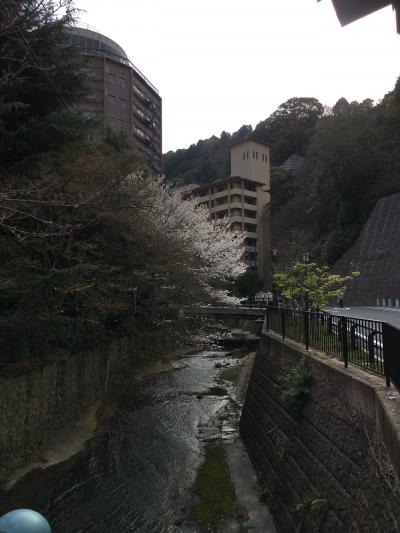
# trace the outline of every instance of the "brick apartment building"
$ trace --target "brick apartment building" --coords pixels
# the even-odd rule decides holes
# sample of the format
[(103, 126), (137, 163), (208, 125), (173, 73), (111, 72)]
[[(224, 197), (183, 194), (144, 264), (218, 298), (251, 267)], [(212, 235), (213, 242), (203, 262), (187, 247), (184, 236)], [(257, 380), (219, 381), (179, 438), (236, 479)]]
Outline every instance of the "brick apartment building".
[(154, 86), (129, 59), (123, 49), (116, 43), (107, 37), (88, 28), (70, 27), (68, 31), (68, 40), (71, 45), (79, 48), (80, 52), (87, 57), (87, 63), (85, 71), (89, 93), (79, 105), (80, 111), (87, 116), (99, 119), (107, 126), (118, 132), (125, 131), (132, 141), (134, 148), (144, 155), (153, 171), (160, 175), (162, 166), (162, 101), (158, 91)]

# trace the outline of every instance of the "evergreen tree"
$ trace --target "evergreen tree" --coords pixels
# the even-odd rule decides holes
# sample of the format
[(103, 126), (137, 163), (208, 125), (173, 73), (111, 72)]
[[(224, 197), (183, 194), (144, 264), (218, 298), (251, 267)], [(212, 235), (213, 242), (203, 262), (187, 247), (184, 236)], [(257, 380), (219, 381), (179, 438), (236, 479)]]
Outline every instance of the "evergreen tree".
[(74, 111), (74, 106), (85, 92), (82, 74), (83, 59), (75, 50), (66, 44), (65, 27), (74, 21), (74, 8), (72, 0), (27, 0), (6, 2), (2, 0), (0, 35), (0, 158), (2, 167), (8, 167), (30, 156), (34, 156), (50, 149), (57, 149), (66, 142), (83, 134), (85, 121)]

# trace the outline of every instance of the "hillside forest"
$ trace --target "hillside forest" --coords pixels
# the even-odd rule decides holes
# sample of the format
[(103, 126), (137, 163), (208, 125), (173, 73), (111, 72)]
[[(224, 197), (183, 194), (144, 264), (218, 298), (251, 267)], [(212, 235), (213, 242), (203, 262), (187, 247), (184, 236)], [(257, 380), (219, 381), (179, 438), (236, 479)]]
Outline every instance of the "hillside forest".
[(170, 181), (185, 184), (190, 183), (205, 184), (230, 174), (230, 144), (252, 136), (268, 143), (270, 147), (271, 181), (272, 242), (276, 267), (307, 254), (312, 259), (332, 265), (353, 244), (378, 198), (400, 192), (400, 78), (394, 88), (375, 104), (371, 99), (348, 102), (344, 96), (330, 109), (313, 97), (294, 97), (281, 104), (273, 113), (254, 128), (246, 124), (233, 134), (225, 132), (194, 144), (188, 148), (166, 153), (164, 157), (164, 172)]

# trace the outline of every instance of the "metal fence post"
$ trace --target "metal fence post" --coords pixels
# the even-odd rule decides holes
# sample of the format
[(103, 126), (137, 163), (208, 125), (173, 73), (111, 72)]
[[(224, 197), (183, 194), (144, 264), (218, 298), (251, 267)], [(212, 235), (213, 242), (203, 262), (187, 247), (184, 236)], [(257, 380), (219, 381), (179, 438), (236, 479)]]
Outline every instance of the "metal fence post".
[(269, 322), (270, 318), (269, 315), (269, 306), (267, 306), (266, 309), (266, 330), (269, 331)]
[(389, 372), (387, 366), (387, 361), (389, 358), (389, 351), (390, 347), (389, 345), (390, 341), (390, 337), (388, 333), (387, 323), (383, 323), (382, 326), (382, 345), (383, 349), (382, 351), (383, 355), (384, 373), (386, 380), (386, 387), (389, 388), (391, 383), (390, 381)]
[(356, 347), (356, 336), (355, 331), (358, 325), (359, 324), (355, 323), (350, 327), (350, 343), (351, 349), (355, 349)]
[(329, 315), (327, 321), (328, 333), (331, 334), (332, 334), (333, 330), (333, 319), (332, 315)]
[(376, 368), (375, 367), (375, 353), (374, 338), (377, 333), (376, 331), (372, 331), (368, 336), (368, 347), (369, 359), (369, 363), (372, 369)]
[(306, 309), (306, 311), (304, 311), (304, 319), (303, 323), (304, 329), (304, 341), (307, 351), (309, 348), (309, 340), (310, 326), (309, 313)]
[(342, 342), (343, 356), (345, 367), (346, 369), (348, 366), (348, 346), (347, 323), (347, 319), (346, 317), (342, 317), (340, 322), (341, 324), (341, 332)]
[(282, 306), (281, 311), (281, 318), (282, 336), (283, 341), (285, 338), (286, 327), (285, 318), (285, 310)]

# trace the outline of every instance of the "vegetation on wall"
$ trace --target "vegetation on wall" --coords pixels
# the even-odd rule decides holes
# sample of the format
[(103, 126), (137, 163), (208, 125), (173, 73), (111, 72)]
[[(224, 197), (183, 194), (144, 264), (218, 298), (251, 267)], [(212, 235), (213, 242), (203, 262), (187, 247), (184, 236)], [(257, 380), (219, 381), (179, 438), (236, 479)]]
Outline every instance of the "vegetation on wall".
[(281, 400), (294, 418), (300, 418), (309, 397), (312, 385), (312, 374), (310, 368), (309, 362), (305, 356), (299, 363), (299, 364), (289, 371), (289, 372), (281, 381), (282, 392), (281, 395)]

